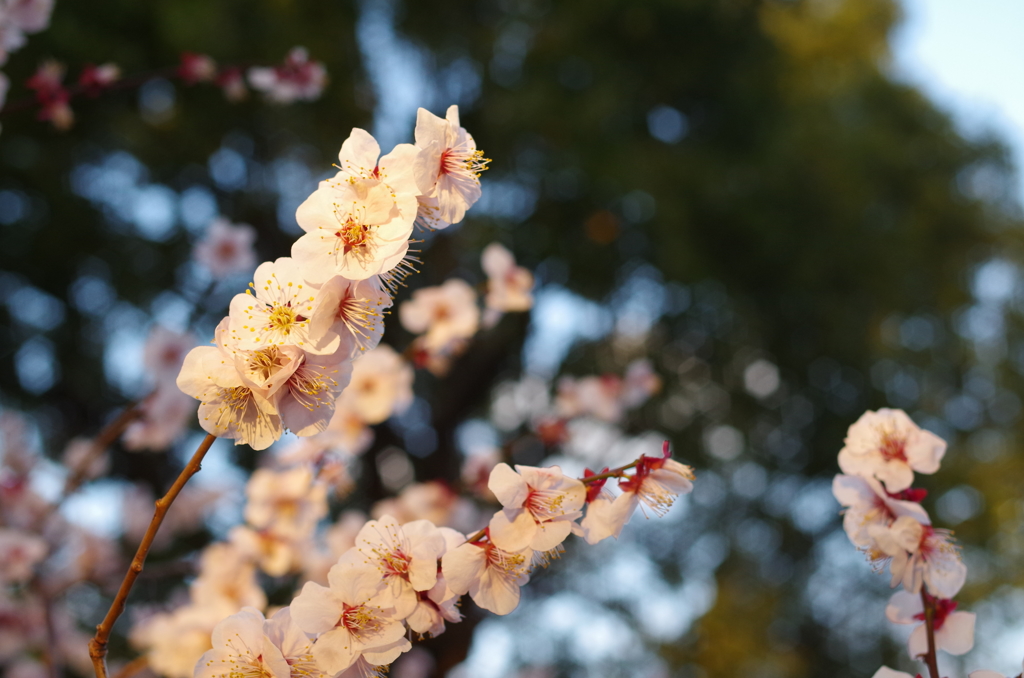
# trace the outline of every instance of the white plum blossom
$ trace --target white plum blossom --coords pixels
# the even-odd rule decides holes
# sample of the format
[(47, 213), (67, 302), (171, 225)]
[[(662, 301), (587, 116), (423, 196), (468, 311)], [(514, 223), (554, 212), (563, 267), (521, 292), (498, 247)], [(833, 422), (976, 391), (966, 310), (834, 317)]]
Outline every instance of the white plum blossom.
[(316, 525), (328, 513), (327, 490), (323, 483), (318, 482), (310, 469), (301, 467), (278, 471), (267, 469), (256, 469), (246, 486), (247, 501), (244, 514), (246, 521), (256, 528), (271, 528), (278, 532), (305, 535), (311, 534)]
[[(595, 544), (609, 537), (618, 538), (624, 525), (628, 522), (636, 506), (627, 499), (618, 500), (605, 486), (607, 477), (587, 483), (586, 513), (580, 523), (573, 526), (573, 533), (583, 537), (588, 544)], [(584, 475), (584, 479), (597, 475), (586, 469)], [(608, 472), (607, 468), (602, 472)]]
[(190, 595), (192, 602), (202, 607), (219, 606), (228, 606), (237, 609), (247, 606), (262, 609), (266, 607), (266, 596), (256, 579), (256, 567), (249, 555), (232, 544), (221, 542), (215, 542), (204, 549), (200, 558), (199, 576), (190, 584)]
[(875, 527), (870, 532), (882, 554), (891, 558), (890, 569), (892, 576), (892, 586), (902, 583), (907, 592), (920, 593), (922, 585), (926, 585), (929, 593), (941, 598), (951, 599), (959, 592), (966, 580), (966, 567), (960, 558), (958, 549), (947, 531), (936, 529), (928, 525), (923, 525), (912, 517), (905, 516), (896, 519), (889, 528)]
[(378, 346), (384, 331), (383, 319), (387, 309), (392, 306), (392, 299), (385, 289), (379, 276), (372, 276), (363, 280), (353, 281), (341, 276), (334, 276), (322, 285), (317, 295), (317, 307), (324, 307), (324, 312), (315, 313), (310, 326), (310, 336), (316, 342), (332, 331), (340, 335), (347, 331), (351, 338), (353, 358)]
[(427, 227), (441, 229), (463, 220), (466, 211), (478, 200), (481, 194), (479, 175), (490, 162), (476, 146), (474, 139), (460, 124), (458, 107), (454, 105), (449, 107), (445, 118), (439, 118), (423, 108), (418, 109), (415, 136), (416, 145), (421, 151), (420, 161), (432, 184), (420, 198), (419, 218)]
[(240, 552), (257, 564), (260, 570), (272, 576), (282, 576), (299, 568), (302, 562), (301, 549), (305, 547), (306, 543), (301, 543), (297, 537), (264, 529), (257, 530), (245, 525), (237, 525), (231, 529), (228, 535), (228, 542)]
[(383, 344), (362, 354), (353, 364), (353, 372), (349, 386), (342, 394), (343, 404), (339, 402), (339, 409), (345, 408), (355, 412), (367, 424), (381, 423), (393, 414), (403, 412), (413, 401), (412, 385), (414, 378), (413, 367), (388, 345)]
[(340, 563), (331, 568), (328, 574), (329, 588), (308, 581), (291, 605), (291, 615), (297, 625), (306, 633), (319, 635), (312, 651), (318, 667), (327, 674), (334, 675), (350, 667), (362, 657), (371, 666), (387, 665), (412, 646), (405, 637), (404, 625), (394, 616), (394, 609), (382, 602), (385, 585), (377, 568), (368, 566), (354, 566)]
[(253, 245), (256, 235), (255, 231), (249, 224), (232, 224), (227, 218), (219, 217), (210, 223), (204, 236), (194, 247), (193, 256), (196, 261), (208, 270), (215, 280), (220, 280), (234, 274), (248, 273), (256, 267), (257, 257)]
[(291, 678), (291, 666), (281, 650), (265, 633), (266, 620), (261, 612), (255, 608), (245, 607), (239, 612), (229, 616), (215, 626), (211, 637), (212, 648), (204, 654), (196, 665), (195, 678), (235, 678), (239, 676), (260, 676), (266, 678)]
[(237, 606), (221, 601), (211, 605), (186, 605), (178, 608), (169, 613), (157, 613), (136, 624), (129, 635), (132, 645), (144, 652), (149, 665), (154, 672), (168, 678), (193, 678), (196, 665), (204, 653), (212, 647), (211, 638), (212, 631), (221, 620), (239, 610)]
[(505, 463), (499, 463), (491, 472), (488, 486), (503, 507), (490, 521), (489, 530), (490, 539), (499, 547), (507, 551), (518, 551), (528, 547), (535, 551), (546, 552), (560, 545), (571, 532), (573, 522), (581, 516), (587, 493), (583, 483), (574, 478), (566, 477), (558, 466), (544, 468), (517, 466), (515, 471)]
[(509, 614), (517, 607), (520, 599), (520, 587), (528, 583), (533, 551), (528, 548), (515, 552), (508, 552), (487, 541), (464, 544), (446, 552), (442, 558), (442, 571), (451, 591), (457, 594), (468, 593), (477, 605), (496, 614), (502, 615)]
[[(937, 649), (953, 655), (961, 655), (973, 649), (976, 614), (967, 612), (956, 611), (957, 603), (949, 599), (933, 598), (934, 607), (933, 624), (935, 645)], [(928, 647), (924, 605), (921, 596), (907, 591), (898, 591), (891, 597), (886, 609), (886, 616), (890, 622), (901, 624), (917, 624), (908, 641), (908, 650), (911, 657), (916, 658), (927, 653)]]
[(931, 474), (938, 470), (940, 462), (946, 450), (946, 443), (935, 434), (920, 428), (901, 410), (883, 408), (877, 411), (867, 411), (850, 427), (837, 461), (845, 474), (874, 477), (883, 482), (888, 492), (895, 493), (909, 488), (913, 482), (913, 472)]
[(491, 326), (506, 312), (529, 310), (533, 305), (532, 291), (534, 280), (531, 271), (517, 265), (514, 257), (510, 251), (499, 243), (490, 243), (483, 251), (481, 258), (482, 267), (488, 278), (485, 300), (486, 312), (485, 326)]
[(888, 527), (898, 518), (907, 516), (922, 524), (930, 524), (930, 519), (919, 503), (899, 499), (889, 496), (879, 482), (873, 478), (837, 474), (833, 481), (833, 493), (839, 503), (845, 507), (844, 516), (844, 528), (852, 543), (859, 548), (870, 550), (875, 547), (875, 541), (871, 534), (872, 526)]
[(282, 392), (279, 405), (283, 425), (299, 436), (310, 436), (326, 430), (332, 418), (338, 397), (349, 383), (353, 367), (347, 357), (350, 351), (342, 350), (331, 356), (305, 353), (304, 358), (288, 379)]
[(186, 394), (200, 400), (199, 419), (203, 429), (216, 436), (234, 439), (237, 444), (248, 444), (257, 449), (264, 449), (280, 438), (283, 428), (274, 395), (263, 390), (246, 385), (235, 366), (235, 359), (226, 347), (231, 343), (228, 338), (228, 318), (224, 318), (216, 333), (217, 346), (196, 347), (188, 353), (177, 379), (177, 386)]
[(622, 391), (622, 380), (614, 375), (579, 377), (563, 376), (558, 380), (555, 402), (555, 410), (560, 417), (571, 418), (589, 415), (608, 422), (614, 423), (620, 421), (623, 415), (623, 404), (620, 398)]
[(180, 370), (185, 356), (197, 343), (195, 337), (189, 332), (177, 332), (169, 329), (159, 324), (154, 324), (150, 330), (143, 348), (143, 362), (152, 381), (159, 383), (165, 381), (173, 381)]
[(435, 637), (444, 632), (446, 621), (454, 623), (461, 621), (462, 615), (459, 609), (459, 601), (461, 596), (450, 589), (443, 575), (429, 591), (418, 593), (418, 603), (415, 609), (405, 621), (411, 630), (424, 636)]
[(354, 548), (342, 557), (339, 562), (376, 567), (386, 586), (384, 594), (381, 598), (384, 604), (394, 608), (396, 618), (401, 619), (408, 617), (416, 607), (418, 599), (417, 592), (429, 591), (437, 582), (437, 561), (445, 551), (445, 540), (435, 525), (424, 519), (400, 525), (393, 516), (385, 516), (378, 520), (369, 521), (358, 534)]
[(667, 440), (663, 446), (663, 457), (642, 456), (637, 465), (633, 476), (619, 482), (619, 487), (624, 493), (614, 500), (621, 505), (612, 511), (623, 511), (629, 517), (641, 502), (659, 516), (665, 515), (678, 496), (692, 492), (694, 476), (693, 469), (670, 458), (669, 444)]
[(306, 233), (295, 242), (292, 249), (294, 258), (303, 260), (307, 280), (317, 284), (325, 282), (336, 274), (351, 280), (361, 280), (396, 269), (406, 257), (416, 216), (416, 197), (419, 191), (415, 175), (417, 150), (409, 144), (400, 145), (378, 161), (379, 148), (375, 140), (363, 130), (354, 129), (339, 154), (342, 169), (333, 178), (321, 181), (317, 189), (297, 208), (296, 221)]
[(265, 262), (257, 268), (249, 290), (234, 297), (230, 305), (230, 339), (241, 349), (259, 349), (271, 344), (297, 346), (310, 353), (332, 354), (338, 350), (340, 343), (338, 335), (329, 329), (314, 342), (309, 335), (309, 329), (315, 313), (326, 313), (329, 309), (316, 309), (316, 290), (304, 281), (305, 266), (288, 257), (282, 257), (273, 262)]
[(403, 302), (399, 308), (399, 318), (404, 328), (413, 334), (424, 334), (423, 347), (429, 352), (442, 351), (455, 341), (472, 337), (479, 328), (480, 314), (475, 291), (464, 280), (452, 278), (439, 286), (421, 288), (414, 291), (409, 301)]

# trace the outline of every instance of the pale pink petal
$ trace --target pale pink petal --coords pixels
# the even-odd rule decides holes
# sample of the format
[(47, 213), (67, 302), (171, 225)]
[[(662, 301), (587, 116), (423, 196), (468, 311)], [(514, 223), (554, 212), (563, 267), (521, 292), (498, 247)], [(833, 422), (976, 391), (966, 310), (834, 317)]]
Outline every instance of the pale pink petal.
[(315, 634), (324, 632), (334, 628), (341, 616), (343, 608), (339, 601), (329, 588), (320, 585), (313, 582), (307, 582), (303, 587), (300, 593), (292, 602), (290, 606), (292, 619), (304, 632)]
[(318, 667), (326, 674), (333, 675), (342, 671), (352, 665), (358, 655), (358, 651), (352, 635), (343, 625), (329, 630), (318, 638), (312, 649), (312, 654)]
[(907, 442), (906, 453), (910, 466), (919, 473), (928, 474), (934, 473), (939, 469), (941, 461), (945, 453), (947, 445), (943, 439), (929, 431), (921, 430)]
[(509, 614), (517, 607), (520, 599), (520, 586), (509, 578), (498, 574), (489, 567), (473, 588), (469, 592), (472, 599), (480, 607), (499, 615)]
[(890, 599), (885, 611), (886, 617), (891, 622), (901, 624), (915, 624), (921, 622), (914, 616), (923, 612), (923, 606), (920, 595), (916, 595), (905, 591), (898, 591)]
[(518, 551), (529, 546), (538, 531), (538, 526), (533, 517), (529, 512), (523, 509), (504, 509), (495, 513), (489, 524), (491, 541), (500, 548), (507, 551)]
[(521, 508), (529, 493), (529, 487), (521, 475), (517, 473), (506, 463), (500, 463), (494, 467), (489, 477), (488, 486), (503, 507), (513, 509)]
[(442, 570), (450, 588), (454, 592), (461, 594), (467, 593), (474, 584), (481, 576), (486, 566), (486, 554), (484, 548), (467, 543), (445, 553), (442, 559)]
[(941, 628), (935, 632), (935, 639), (937, 648), (952, 655), (963, 655), (972, 649), (974, 644), (974, 634), (976, 614), (967, 612), (954, 612), (947, 616)]
[[(570, 520), (559, 520), (546, 522), (538, 525), (535, 535), (529, 543), (529, 547), (533, 550), (542, 552), (551, 550), (560, 544), (567, 538), (571, 531), (574, 522)], [(506, 550), (520, 550), (516, 548), (506, 548)]]
[(927, 631), (925, 625), (922, 623), (913, 630), (908, 640), (908, 651), (911, 657), (915, 659), (926, 654), (928, 650), (927, 639)]

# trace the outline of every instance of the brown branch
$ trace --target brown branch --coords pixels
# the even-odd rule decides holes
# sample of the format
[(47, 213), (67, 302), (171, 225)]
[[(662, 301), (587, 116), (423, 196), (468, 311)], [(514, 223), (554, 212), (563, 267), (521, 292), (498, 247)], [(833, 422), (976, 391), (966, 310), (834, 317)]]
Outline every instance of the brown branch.
[(587, 484), (600, 480), (611, 478), (622, 477), (624, 472), (629, 469), (636, 467), (640, 462), (640, 458), (628, 464), (604, 473), (594, 475), (579, 479), (582, 483)]
[(107, 646), (113, 625), (124, 610), (128, 594), (142, 570), (151, 545), (170, 506), (191, 477), (200, 470), (202, 460), (216, 439), (212, 434), (208, 434), (165, 495), (155, 502), (155, 512), (121, 585), (104, 619), (97, 627), (96, 635), (89, 641), (89, 652), (97, 678), (109, 678), (106, 663)]
[(935, 598), (927, 593), (927, 588), (922, 584), (921, 597), (924, 608), (926, 632), (927, 636), (927, 653), (922, 657), (928, 667), (931, 678), (941, 678), (938, 667), (937, 662), (934, 628), (935, 602)]

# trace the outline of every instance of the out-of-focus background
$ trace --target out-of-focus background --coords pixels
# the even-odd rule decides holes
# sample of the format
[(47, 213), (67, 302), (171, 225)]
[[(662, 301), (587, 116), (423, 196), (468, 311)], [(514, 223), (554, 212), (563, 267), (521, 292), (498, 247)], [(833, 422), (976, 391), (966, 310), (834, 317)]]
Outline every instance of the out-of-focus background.
[[(484, 197), (463, 224), (427, 236), (411, 290), (455, 276), (480, 283), (479, 251), (490, 241), (503, 242), (537, 277), (531, 316), (505, 319), (442, 378), (417, 373), (417, 400), (407, 414), (379, 427), (378, 440), (352, 472), (360, 485), (348, 502), (365, 508), (413, 480), (442, 479), (457, 487), (463, 457), (517, 435), (513, 462), (597, 460), (657, 449), (663, 436), (698, 473), (697, 488), (661, 521), (636, 517), (620, 539), (589, 548), (578, 543), (526, 587), (521, 608), (502, 619), (465, 607), (470, 619), (424, 647), (451, 676), (870, 676), (883, 662), (909, 669), (902, 632), (883, 619), (888, 587), (848, 542), (830, 488), (845, 430), (866, 408), (900, 407), (951, 444), (941, 472), (921, 479), (935, 524), (954, 529), (970, 572), (960, 605), (979, 614), (976, 649), (944, 664), (947, 676), (985, 667), (1015, 675), (1024, 646), (1024, 463), (1020, 451), (1024, 350), (1020, 160), (1024, 157), (1024, 8), (1018, 2), (935, 0), (513, 0), (303, 3), (292, 0), (58, 0), (50, 25), (6, 64), (13, 102), (42, 58), (76, 65), (114, 61), (129, 75), (174, 65), (183, 51), (203, 52), (224, 63), (272, 63), (297, 44), (326, 65), (331, 81), (319, 101), (281, 107), (253, 98), (233, 105), (215, 88), (165, 80), (75, 103), (75, 126), (62, 134), (24, 112), (3, 117), (0, 155), (0, 407), (29, 416), (30, 434), (54, 460), (73, 436), (90, 435), (148, 388), (141, 349), (153, 323), (183, 331), (191, 321), (204, 342), (245, 278), (219, 285), (199, 309), (208, 281), (190, 260), (191, 247), (218, 214), (255, 226), (261, 260), (285, 256), (298, 232), (294, 210), (326, 175), (351, 127), (367, 128), (387, 147), (411, 140), (416, 108), (460, 105), (463, 123), (494, 163), (483, 176)], [(550, 450), (523, 433), (523, 423), (559, 375), (621, 374), (629, 362), (647, 355), (662, 381), (661, 391), (621, 425), (579, 421), (565, 450)], [(195, 482), (222, 496), (203, 524), (153, 554), (157, 573), (132, 594), (140, 603), (164, 604), (190, 577), (187, 556), (240, 521), (241, 486), (257, 455), (221, 443)], [(134, 482), (162, 490), (196, 444), (195, 429), (167, 453), (137, 453), (115, 445), (109, 473), (64, 505), (67, 518), (117, 539), (126, 529), (120, 498)], [(107, 607), (110, 591), (82, 585), (69, 593), (68, 623), (88, 630)], [(384, 340), (402, 351), (410, 339), (392, 315)], [(60, 468), (37, 481), (43, 495), (60, 487)], [(130, 659), (133, 650), (120, 640), (113, 655)]]

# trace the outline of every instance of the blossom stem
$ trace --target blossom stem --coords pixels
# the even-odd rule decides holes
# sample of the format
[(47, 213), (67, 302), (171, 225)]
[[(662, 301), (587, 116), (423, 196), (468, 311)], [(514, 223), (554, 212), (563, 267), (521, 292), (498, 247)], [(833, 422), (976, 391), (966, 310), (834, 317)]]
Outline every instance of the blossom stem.
[(89, 641), (89, 653), (97, 678), (108, 678), (106, 660), (108, 640), (114, 624), (125, 608), (127, 596), (142, 570), (151, 545), (169, 508), (190, 478), (200, 470), (202, 460), (216, 439), (212, 434), (208, 434), (198, 448), (165, 495), (156, 501), (154, 514), (118, 591), (104, 619), (97, 627), (96, 635)]
[(628, 464), (604, 473), (594, 475), (579, 479), (582, 483), (587, 484), (600, 480), (611, 478), (621, 477), (626, 470), (636, 467), (640, 462), (640, 458)]
[(928, 594), (926, 587), (922, 586), (921, 595), (922, 603), (924, 608), (926, 632), (927, 636), (927, 652), (924, 656), (924, 660), (929, 670), (930, 678), (941, 678), (938, 667), (937, 662), (934, 628), (935, 604), (935, 598)]

